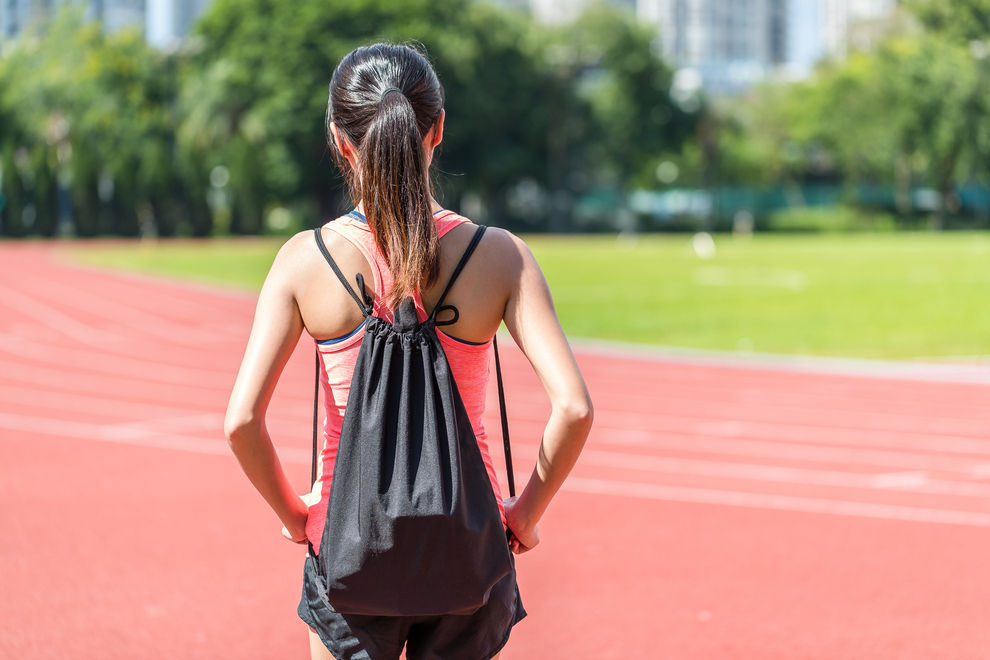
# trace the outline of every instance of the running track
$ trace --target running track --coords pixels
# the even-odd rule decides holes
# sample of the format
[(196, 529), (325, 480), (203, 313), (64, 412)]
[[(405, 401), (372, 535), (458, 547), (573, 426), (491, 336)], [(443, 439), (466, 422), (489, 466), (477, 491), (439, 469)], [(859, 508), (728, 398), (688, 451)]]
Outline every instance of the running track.
[[(685, 355), (637, 355), (587, 345), (577, 351), (596, 404), (596, 424), (583, 458), (541, 525), (542, 546), (518, 559), (522, 596), (531, 615), (516, 628), (503, 656), (506, 660), (610, 658), (990, 658), (990, 376), (978, 367), (902, 366), (878, 363), (735, 361)], [(49, 245), (2, 243), (0, 255), (0, 658), (304, 658), (305, 633), (295, 614), (303, 550), (280, 539), (278, 523), (241, 473), (222, 436), (222, 417), (253, 314), (253, 295), (69, 265)], [(268, 424), (291, 477), (303, 491), (308, 474), (312, 380), (312, 343), (304, 336), (275, 395)], [(520, 353), (506, 349), (508, 400), (519, 477), (531, 470), (547, 404)]]

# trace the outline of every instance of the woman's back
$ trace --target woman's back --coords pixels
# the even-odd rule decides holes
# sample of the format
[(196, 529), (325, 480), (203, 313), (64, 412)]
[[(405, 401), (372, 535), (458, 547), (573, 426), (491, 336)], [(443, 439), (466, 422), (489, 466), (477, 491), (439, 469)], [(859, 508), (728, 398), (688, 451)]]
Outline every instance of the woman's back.
[[(325, 505), (332, 487), (332, 475), (355, 365), (362, 341), (364, 321), (343, 331), (336, 329), (332, 337), (321, 339), (321, 332), (312, 330), (322, 362), (320, 377), (323, 386), (325, 419), (319, 465), (319, 477), (312, 490), (320, 499), (311, 506), (307, 526), (307, 537), (318, 552), (326, 515)], [(478, 442), (480, 452), (504, 523), (501, 492), (488, 446), (486, 430), (482, 421), (489, 378), (489, 365), (492, 352), (492, 335), (481, 341), (467, 340), (458, 336), (446, 325), (436, 330)], [(378, 251), (364, 215), (354, 211), (324, 225), (321, 234), (332, 255), (341, 249), (341, 240), (360, 252), (366, 267), (361, 272), (372, 296), (375, 316), (391, 320), (392, 314), (380, 292), (390, 289), (392, 281), (386, 258)], [(458, 284), (464, 277), (480, 282), (491, 281), (495, 274), (487, 271), (478, 254), (480, 244), (443, 303), (457, 309), (458, 321), (475, 312), (483, 318), (501, 314), (497, 298), (489, 295), (492, 291), (487, 287), (469, 292)], [(451, 263), (443, 268), (434, 287), (427, 290), (427, 300), (438, 299), (464, 249), (451, 250), (446, 236), (454, 231), (473, 234), (476, 227), (466, 218), (448, 210), (441, 209), (434, 213), (441, 246), (441, 263), (447, 255)], [(424, 321), (435, 305), (424, 302), (418, 293), (413, 293), (419, 320)], [(322, 305), (318, 300), (308, 300), (299, 306), (303, 317), (307, 318), (309, 304)], [(334, 275), (328, 286), (335, 289), (344, 289)], [(352, 282), (356, 282), (356, 274), (343, 268), (345, 277)], [(439, 322), (453, 318), (453, 311), (440, 313)], [(461, 324), (459, 329), (484, 327), (483, 324)], [(452, 294), (458, 288), (461, 293), (456, 299)], [(331, 271), (329, 266), (323, 262), (323, 270)], [(462, 313), (461, 307), (470, 308), (470, 312)]]

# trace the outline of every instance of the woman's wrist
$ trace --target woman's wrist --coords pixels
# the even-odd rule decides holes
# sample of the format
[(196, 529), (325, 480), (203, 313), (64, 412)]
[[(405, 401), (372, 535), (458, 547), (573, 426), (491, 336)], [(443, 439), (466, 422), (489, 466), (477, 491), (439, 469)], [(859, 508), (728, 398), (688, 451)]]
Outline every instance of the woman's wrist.
[(536, 527), (542, 515), (542, 510), (538, 510), (533, 499), (531, 490), (528, 485), (516, 499), (516, 505), (514, 508), (514, 523), (519, 527), (530, 530)]
[(308, 507), (305, 502), (301, 497), (295, 496), (294, 501), (290, 506), (286, 516), (280, 519), (293, 540), (305, 537), (306, 525), (308, 517)]

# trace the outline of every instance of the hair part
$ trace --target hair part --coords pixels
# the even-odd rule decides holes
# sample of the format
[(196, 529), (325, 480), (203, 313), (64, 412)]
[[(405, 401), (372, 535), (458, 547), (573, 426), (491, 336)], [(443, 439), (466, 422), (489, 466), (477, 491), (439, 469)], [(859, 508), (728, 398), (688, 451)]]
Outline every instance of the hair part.
[[(336, 163), (345, 174), (352, 199), (361, 201), (376, 244), (386, 259), (394, 281), (392, 289), (382, 294), (391, 309), (405, 296), (428, 287), (437, 279), (439, 265), (439, 242), (431, 205), (432, 188), (422, 141), (441, 115), (444, 99), (443, 89), (431, 65), (423, 54), (409, 46), (379, 43), (356, 49), (343, 58), (332, 75), (327, 113), (328, 140)], [(340, 152), (330, 130), (331, 121), (357, 151), (358, 172)]]

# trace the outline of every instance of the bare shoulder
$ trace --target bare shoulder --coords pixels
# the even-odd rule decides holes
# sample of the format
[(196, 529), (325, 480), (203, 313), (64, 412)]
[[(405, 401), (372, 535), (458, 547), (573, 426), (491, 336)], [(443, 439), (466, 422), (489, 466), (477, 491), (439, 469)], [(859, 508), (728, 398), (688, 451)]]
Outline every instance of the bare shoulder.
[[(534, 271), (539, 273), (540, 269), (535, 257), (526, 242), (520, 237), (508, 230), (492, 227), (486, 234), (486, 242), (488, 242), (489, 255), (501, 264), (504, 271), (514, 280), (519, 281), (529, 272)], [(492, 234), (490, 239), (488, 233)]]
[(296, 233), (287, 239), (280, 248), (279, 253), (289, 256), (298, 256), (302, 251), (311, 249), (315, 242), (313, 229), (308, 229)]
[[(272, 268), (288, 269), (297, 272), (304, 271), (315, 264), (323, 262), (316, 242), (314, 229), (307, 229), (296, 233), (287, 239), (280, 248), (274, 260)], [(336, 256), (341, 249), (351, 253), (351, 244), (337, 232), (323, 230), (320, 234), (326, 247)], [(322, 228), (328, 227), (331, 223), (325, 223)]]
[[(525, 265), (534, 259), (525, 241), (508, 230), (498, 227), (488, 226), (481, 242), (478, 247), (478, 255), (490, 265), (499, 265), (502, 272), (517, 274)], [(478, 227), (473, 222), (464, 224), (471, 230), (465, 229), (462, 240), (466, 243), (470, 240), (471, 235)]]
[[(290, 236), (280, 247), (272, 262), (266, 281), (277, 283), (297, 297), (303, 295), (314, 279), (314, 274), (326, 269), (325, 263), (317, 246), (313, 229), (307, 229)], [(347, 251), (341, 244), (347, 241), (332, 231), (323, 231), (321, 234), (328, 249), (339, 262), (350, 263), (345, 257)]]
[(528, 248), (522, 239), (506, 229), (498, 227), (488, 227), (486, 233), (486, 241), (492, 249), (503, 252), (507, 254), (513, 253), (518, 254), (524, 252), (528, 252)]
[(287, 239), (280, 247), (274, 258), (271, 268), (270, 275), (281, 274), (290, 275), (298, 272), (306, 263), (315, 251), (315, 242), (312, 230), (305, 230), (297, 233)]

